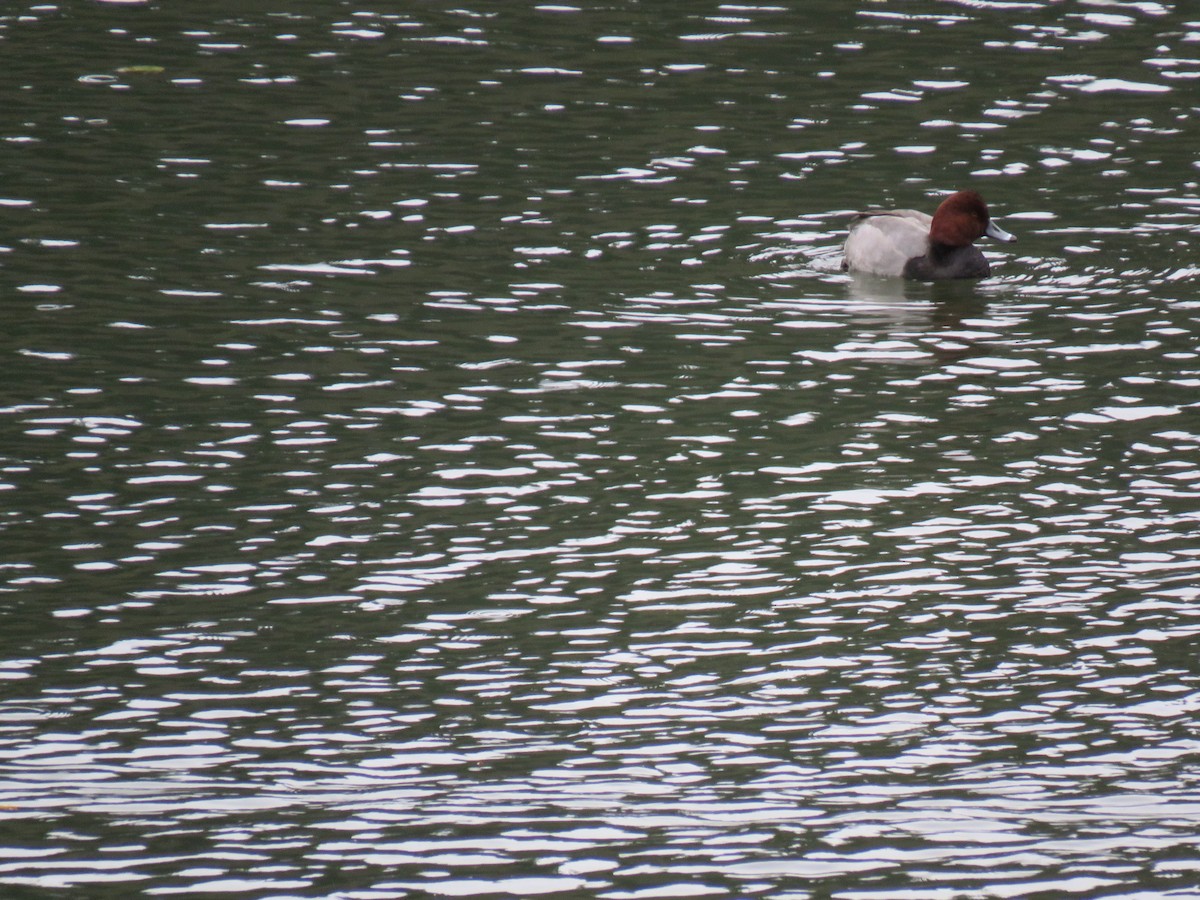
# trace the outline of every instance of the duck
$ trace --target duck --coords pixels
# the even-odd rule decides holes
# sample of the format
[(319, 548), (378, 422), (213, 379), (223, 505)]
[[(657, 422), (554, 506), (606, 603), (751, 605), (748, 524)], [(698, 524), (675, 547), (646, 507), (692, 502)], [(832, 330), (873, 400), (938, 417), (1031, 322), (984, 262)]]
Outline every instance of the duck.
[(844, 247), (843, 270), (882, 276), (927, 281), (950, 279), (976, 279), (989, 276), (991, 271), (988, 261), (973, 242), (985, 236), (1003, 242), (1014, 242), (1016, 237), (1005, 231), (991, 218), (986, 204), (980, 194), (972, 190), (960, 190), (945, 198), (932, 216), (916, 210), (869, 210), (853, 215)]

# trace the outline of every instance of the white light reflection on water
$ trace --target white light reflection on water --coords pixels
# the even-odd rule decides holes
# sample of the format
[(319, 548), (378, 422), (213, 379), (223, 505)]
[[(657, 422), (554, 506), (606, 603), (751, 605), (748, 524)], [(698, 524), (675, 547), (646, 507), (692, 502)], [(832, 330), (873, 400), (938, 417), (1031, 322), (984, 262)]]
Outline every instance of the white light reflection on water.
[[(863, 898), (1195, 896), (1198, 571), (1197, 297), (1190, 235), (1200, 224), (1189, 98), (1198, 30), (1169, 4), (915, 3), (904, 6), (595, 7), (250, 13), (238, 6), (184, 24), (165, 6), (123, 11), (30, 5), (0, 20), (17, 94), (8, 131), (10, 245), (0, 249), (9, 304), (0, 519), (7, 651), (0, 660), (0, 882), (13, 896), (219, 894), (265, 897), (517, 896)], [(975, 286), (916, 286), (844, 276), (838, 251), (848, 210), (878, 204), (931, 208), (947, 189), (978, 186), (1020, 241), (988, 252), (998, 276)], [(50, 41), (85, 61), (65, 79)]]

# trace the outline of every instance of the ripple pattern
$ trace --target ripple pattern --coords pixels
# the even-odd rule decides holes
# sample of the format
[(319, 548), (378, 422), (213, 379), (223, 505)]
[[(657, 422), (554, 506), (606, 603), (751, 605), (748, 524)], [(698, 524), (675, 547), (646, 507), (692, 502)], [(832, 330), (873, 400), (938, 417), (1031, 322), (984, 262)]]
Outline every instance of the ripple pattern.
[[(292, 3), (264, 13), (221, 1), (198, 13), (150, 3), (21, 4), (0, 14), (11, 79), (0, 266), (9, 375), (0, 397), (0, 603), (6, 624), (0, 704), (0, 892), (9, 897), (238, 896), (260, 898), (536, 897), (947, 900), (951, 898), (1194, 897), (1200, 825), (1195, 773), (1200, 601), (1197, 269), (1190, 239), (1200, 226), (1193, 101), (1200, 24), (1180, 2), (819, 2), (803, 4), (563, 4), (394, 11)], [(844, 276), (838, 250), (848, 210), (878, 203), (928, 207), (960, 185), (980, 188), (1021, 242), (993, 252), (997, 277), (974, 285), (899, 285)]]

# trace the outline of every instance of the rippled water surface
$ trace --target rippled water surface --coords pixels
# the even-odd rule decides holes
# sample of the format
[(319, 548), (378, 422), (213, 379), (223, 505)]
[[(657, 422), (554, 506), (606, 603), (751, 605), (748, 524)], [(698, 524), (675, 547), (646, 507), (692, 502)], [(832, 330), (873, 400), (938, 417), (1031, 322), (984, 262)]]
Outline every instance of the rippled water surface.
[[(1, 8), (0, 269), (5, 377), (0, 393), (0, 893), (7, 898), (249, 897), (262, 898), (580, 897), (913, 900), (1200, 897), (1200, 502), (1198, 186), (1200, 11), (1181, 1), (794, 0), (772, 3), (359, 4), (289, 0), (278, 5), (19, 1)], [(847, 213), (877, 204), (931, 209), (948, 190), (979, 189), (1019, 243), (988, 246), (992, 279), (935, 286), (853, 278), (839, 271)]]

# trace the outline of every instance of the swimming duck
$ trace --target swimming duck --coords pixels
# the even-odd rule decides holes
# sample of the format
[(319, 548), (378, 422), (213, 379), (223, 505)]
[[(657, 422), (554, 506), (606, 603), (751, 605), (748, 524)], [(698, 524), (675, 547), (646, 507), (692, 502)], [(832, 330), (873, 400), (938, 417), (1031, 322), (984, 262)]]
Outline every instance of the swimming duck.
[(990, 217), (986, 204), (977, 192), (968, 190), (954, 193), (941, 202), (932, 217), (916, 210), (869, 210), (853, 216), (844, 249), (843, 270), (926, 281), (959, 278), (981, 278), (990, 275), (990, 265), (972, 241), (985, 236), (1004, 242), (1016, 241), (1015, 237), (1002, 229)]

